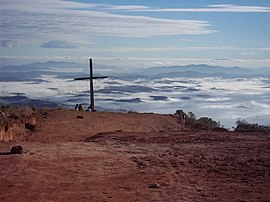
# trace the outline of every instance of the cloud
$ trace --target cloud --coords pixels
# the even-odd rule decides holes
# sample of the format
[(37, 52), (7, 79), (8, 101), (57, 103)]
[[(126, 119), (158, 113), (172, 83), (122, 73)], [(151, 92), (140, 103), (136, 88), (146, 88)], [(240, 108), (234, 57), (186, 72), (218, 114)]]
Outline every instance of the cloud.
[[(139, 79), (141, 81), (115, 79), (109, 77), (107, 81), (111, 82), (110, 84), (102, 80), (95, 80), (95, 88), (97, 91), (108, 87), (127, 86), (133, 85), (146, 86), (144, 87), (159, 89), (158, 87), (165, 86), (173, 91), (167, 92), (161, 91), (145, 92), (144, 90), (131, 93), (122, 93), (121, 89), (114, 94), (96, 93), (97, 105), (102, 106), (118, 107), (120, 102), (113, 102), (113, 100), (123, 100), (140, 98), (143, 102), (137, 105), (133, 103), (121, 103), (121, 107), (128, 109), (132, 109), (141, 112), (174, 113), (177, 108), (194, 112), (198, 117), (203, 116), (208, 116), (212, 117), (216, 120), (220, 120), (224, 124), (232, 126), (237, 119), (241, 117), (246, 119), (253, 120), (259, 117), (269, 124), (270, 105), (267, 99), (268, 89), (263, 89), (261, 84), (268, 84), (270, 81), (269, 79), (232, 79), (210, 78), (164, 78), (163, 81), (170, 81), (162, 84), (160, 80)], [(36, 83), (0, 82), (0, 85), (4, 87), (0, 89), (0, 95), (5, 96), (12, 92), (18, 92), (18, 89), (28, 97), (42, 99), (51, 99), (55, 101), (63, 101), (71, 99), (76, 99), (75, 104), (80, 98), (81, 102), (88, 101), (88, 94), (83, 92), (87, 90), (87, 81), (81, 81), (71, 82), (67, 79), (62, 79), (55, 76), (44, 75), (39, 78), (48, 82)], [(200, 85), (201, 92), (186, 92), (181, 88), (175, 89), (174, 86), (196, 87), (198, 85)], [(168, 97), (168, 101), (153, 101), (152, 96), (159, 96)], [(214, 86), (225, 89), (222, 93), (218, 91), (211, 91), (208, 89)], [(179, 100), (183, 97), (189, 97), (192, 99), (186, 100)], [(199, 95), (207, 95), (205, 97)]]
[[(88, 44), (92, 36), (99, 35), (111, 36), (132, 37), (146, 37), (170, 35), (194, 35), (209, 34), (217, 31), (211, 29), (211, 25), (208, 21), (196, 20), (184, 20), (166, 19), (142, 16), (124, 15), (110, 13), (103, 10), (105, 4), (90, 4), (73, 2), (58, 0), (38, 0), (40, 1), (26, 0), (22, 1), (18, 0), (8, 1), (10, 0), (2, 0), (0, 10), (0, 32), (2, 40), (7, 41), (21, 40), (25, 43), (28, 42), (39, 41), (39, 43), (44, 43), (44, 41), (68, 41), (74, 44)], [(136, 9), (143, 8), (140, 6), (136, 8), (132, 6), (130, 8)], [(126, 10), (129, 6), (121, 8)]]
[(109, 10), (117, 10), (121, 11), (126, 10), (124, 11), (149, 12), (229, 12), (244, 13), (248, 12), (249, 13), (253, 12), (257, 13), (261, 13), (270, 12), (270, 7), (262, 6), (243, 6), (228, 4), (221, 4), (217, 5), (208, 5), (207, 7), (197, 8), (158, 8), (142, 7), (142, 8), (134, 6), (135, 7), (129, 6), (113, 6), (106, 8)]
[(269, 114), (270, 112), (270, 104), (266, 103), (259, 102), (254, 100), (250, 101), (250, 104), (255, 107), (264, 109), (268, 111)]
[(50, 41), (42, 45), (41, 47), (46, 48), (55, 48), (68, 49), (72, 49), (77, 47), (74, 44), (59, 40), (53, 40), (55, 41)]
[(185, 51), (217, 51), (221, 50), (238, 51), (243, 51), (239, 54), (242, 55), (252, 55), (256, 54), (251, 51), (261, 51), (266, 52), (270, 51), (270, 48), (265, 47), (265, 48), (254, 47), (252, 48), (247, 48), (232, 46), (187, 46), (183, 47), (119, 47), (99, 48), (89, 48), (88, 50), (95, 52), (100, 52), (104, 53), (109, 52), (119, 53), (136, 52), (166, 52)]
[(139, 11), (147, 9), (151, 9), (151, 8), (147, 6), (133, 5), (122, 6), (108, 5), (104, 5), (105, 8), (102, 9), (107, 10), (117, 10), (132, 11)]
[(208, 7), (212, 9), (214, 10), (211, 12), (270, 12), (270, 7), (262, 6), (241, 6), (229, 4), (222, 4), (218, 5), (209, 5)]
[(240, 54), (240, 55), (245, 56), (252, 56), (256, 54), (253, 52), (243, 52), (241, 53)]
[(195, 40), (187, 39), (183, 38), (179, 40), (182, 40), (180, 41), (189, 42), (195, 42)]
[(2, 40), (1, 42), (1, 46), (4, 47), (12, 48), (13, 47), (18, 47), (19, 46), (19, 42), (18, 42), (14, 40), (15, 41), (9, 40)]

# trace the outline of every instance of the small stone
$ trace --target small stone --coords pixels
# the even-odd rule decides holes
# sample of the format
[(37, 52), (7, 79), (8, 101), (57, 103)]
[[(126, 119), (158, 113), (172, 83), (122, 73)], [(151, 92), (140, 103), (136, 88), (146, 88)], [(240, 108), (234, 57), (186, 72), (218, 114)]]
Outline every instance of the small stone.
[(148, 188), (152, 188), (157, 189), (155, 188), (160, 188), (160, 185), (159, 184), (154, 182), (154, 183), (149, 184)]
[(31, 131), (35, 131), (36, 128), (34, 124), (29, 123), (25, 123), (25, 128)]
[(196, 187), (195, 189), (199, 192), (201, 192), (205, 190), (201, 187)]
[(10, 151), (10, 154), (22, 154), (23, 152), (23, 147), (19, 145), (17, 146), (13, 146)]

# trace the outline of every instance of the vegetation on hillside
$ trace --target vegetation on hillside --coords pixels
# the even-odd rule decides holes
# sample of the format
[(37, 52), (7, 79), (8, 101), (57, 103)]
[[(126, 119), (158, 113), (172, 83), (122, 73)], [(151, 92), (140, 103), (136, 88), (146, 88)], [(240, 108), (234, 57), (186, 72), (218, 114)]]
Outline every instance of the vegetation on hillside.
[(220, 122), (217, 122), (212, 119), (208, 117), (202, 117), (198, 119), (197, 119), (195, 114), (192, 112), (185, 113), (183, 110), (176, 110), (175, 116), (178, 117), (183, 113), (186, 119), (186, 126), (191, 128), (203, 130), (214, 130), (218, 128), (221, 128), (221, 126)]
[(235, 131), (240, 132), (270, 132), (270, 126), (258, 125), (260, 124), (254, 123), (249, 123), (245, 120), (237, 120), (236, 122), (236, 126)]
[[(174, 115), (179, 118), (181, 114), (185, 114), (184, 115), (186, 119), (186, 127), (194, 129), (205, 130), (209, 130), (224, 131), (228, 130), (221, 126), (220, 122), (216, 122), (216, 121), (208, 117), (202, 117), (198, 119), (197, 119), (195, 114), (192, 112), (185, 113), (183, 110), (176, 110), (175, 114)], [(260, 125), (256, 123), (249, 123), (245, 120), (238, 120), (234, 123), (236, 123), (236, 127), (235, 127), (234, 131), (239, 132), (270, 132), (270, 126)]]

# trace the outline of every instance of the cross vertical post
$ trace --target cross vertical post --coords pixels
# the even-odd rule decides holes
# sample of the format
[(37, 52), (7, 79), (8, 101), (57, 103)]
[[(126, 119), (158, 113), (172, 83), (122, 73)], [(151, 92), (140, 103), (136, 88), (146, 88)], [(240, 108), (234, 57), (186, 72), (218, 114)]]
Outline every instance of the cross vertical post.
[(94, 97), (93, 82), (93, 71), (92, 58), (90, 58), (89, 61), (90, 65), (89, 63), (90, 67), (90, 107), (91, 111), (94, 111)]
[(78, 78), (74, 78), (74, 80), (85, 80), (89, 79), (90, 81), (90, 97), (89, 95), (90, 107), (91, 111), (93, 112), (95, 111), (94, 104), (94, 92), (93, 79), (103, 79), (108, 77), (106, 76), (101, 76), (97, 77), (93, 76), (93, 67), (92, 60), (90, 57), (89, 62), (90, 74), (89, 76), (91, 77), (84, 77)]

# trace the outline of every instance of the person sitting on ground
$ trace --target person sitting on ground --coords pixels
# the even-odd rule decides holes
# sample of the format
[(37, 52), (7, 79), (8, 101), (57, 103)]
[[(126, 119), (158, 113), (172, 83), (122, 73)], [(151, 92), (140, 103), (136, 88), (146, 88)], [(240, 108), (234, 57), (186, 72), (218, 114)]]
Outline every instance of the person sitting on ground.
[(90, 106), (86, 109), (86, 113), (87, 112), (91, 111), (91, 107)]
[(79, 107), (79, 111), (84, 111), (84, 108), (80, 103)]

